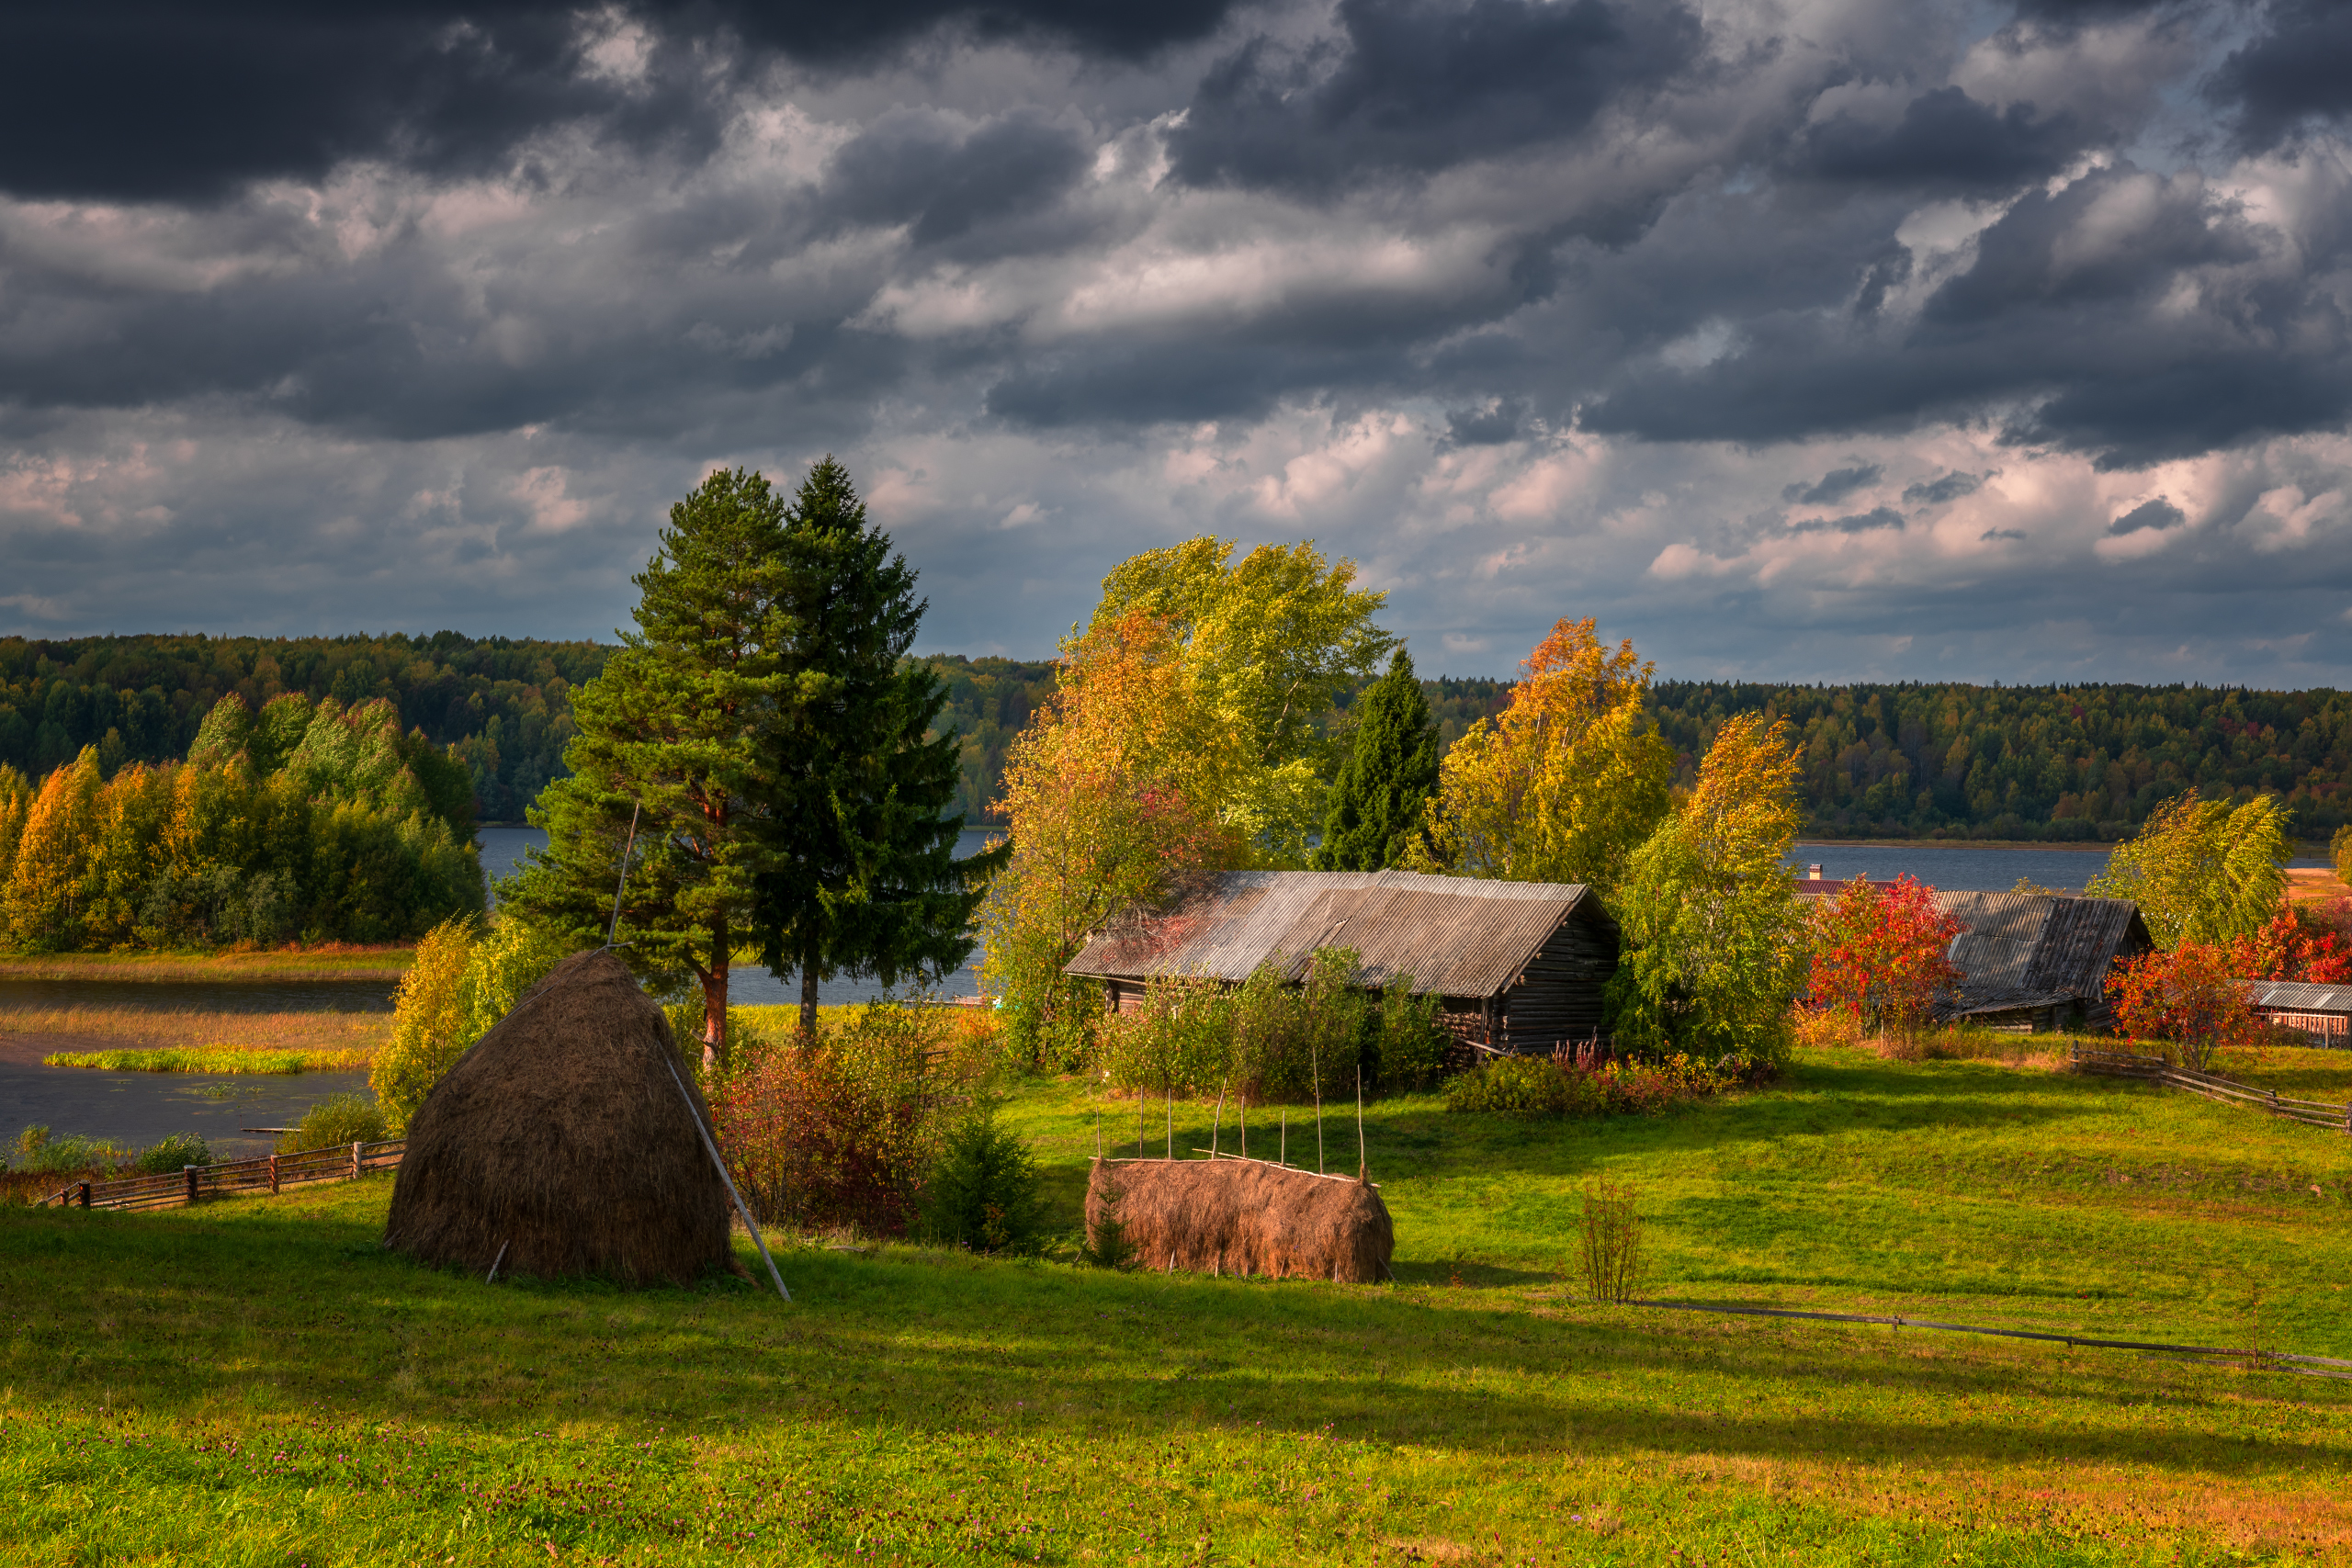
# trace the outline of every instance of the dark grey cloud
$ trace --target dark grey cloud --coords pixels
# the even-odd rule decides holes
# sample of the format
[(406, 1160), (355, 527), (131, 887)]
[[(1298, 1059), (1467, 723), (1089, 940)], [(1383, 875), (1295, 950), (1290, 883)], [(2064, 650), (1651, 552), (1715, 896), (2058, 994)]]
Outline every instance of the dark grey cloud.
[(1432, 172), (1466, 161), (1506, 154), (1583, 134), (1611, 105), (1632, 102), (1692, 66), (1702, 40), (1698, 18), (1681, 5), (1534, 0), (1340, 0), (1340, 41), (1329, 48), (1286, 54), (1261, 37), (1217, 65), (1202, 81), (1182, 130), (1170, 140), (1176, 175), (1193, 186), (1224, 183), (1322, 192), (1387, 174)]
[(2005, 541), (2021, 541), (2029, 537), (2023, 531), (2013, 529), (1987, 529), (1979, 536), (1980, 542)]
[(896, 109), (883, 116), (833, 156), (820, 205), (839, 223), (910, 224), (915, 244), (934, 244), (959, 238), (978, 224), (1029, 215), (1048, 206), (1066, 192), (1088, 166), (1091, 152), (1072, 131), (1033, 112), (1015, 112), (965, 135), (934, 113)]
[[(1169, 0), (1109, 6), (1080, 0), (890, 0), (850, 6), (739, 0), (643, 0), (605, 14), (565, 0), (357, 0), (333, 6), (245, 0), (192, 6), (164, 0), (96, 0), (93, 4), (12, 8), (0, 57), (0, 189), (28, 195), (212, 201), (254, 178), (314, 179), (350, 158), (384, 159), (432, 171), (473, 171), (503, 162), (526, 137), (556, 125), (581, 125), (614, 146), (636, 150), (667, 143), (707, 152), (717, 128), (713, 73), (750, 69), (769, 53), (815, 61), (866, 60), (942, 28), (986, 39), (1023, 39), (1127, 59), (1214, 32), (1233, 0)], [(641, 28), (650, 57), (633, 76), (608, 72), (585, 52), (604, 17)]]
[(1906, 523), (1902, 514), (1889, 508), (1880, 507), (1867, 513), (1847, 515), (1833, 519), (1814, 519), (1789, 524), (1789, 531), (1792, 533), (1833, 532), (1850, 535), (1887, 529), (1902, 530)]
[(1483, 408), (1448, 411), (1446, 417), (1451, 442), (1459, 446), (1494, 446), (1510, 442), (1519, 437), (1527, 411), (1522, 400), (1500, 399)]
[(1917, 505), (1938, 505), (1946, 504), (1975, 492), (1989, 476), (1956, 471), (1939, 477), (1932, 481), (1919, 481), (1907, 486), (1902, 494), (1905, 503)]
[(2064, 112), (2039, 116), (2031, 104), (2020, 102), (1999, 113), (1953, 85), (1923, 94), (1909, 103), (1899, 121), (1890, 127), (1871, 124), (1845, 112), (1806, 130), (1794, 146), (1790, 171), (1802, 177), (1849, 185), (1887, 186), (1937, 193), (2013, 189), (2023, 182), (2049, 178), (2105, 135)]
[(1784, 487), (1782, 500), (1806, 505), (1832, 505), (1856, 491), (1879, 482), (1884, 470), (1879, 464), (1863, 464), (1832, 470), (1818, 480), (1811, 483), (1799, 482)]
[(2119, 536), (2143, 530), (2164, 530), (2177, 526), (2186, 521), (2186, 514), (2166, 499), (2160, 497), (2144, 502), (2114, 519), (2107, 530), (2110, 536)]
[(2261, 148), (2275, 145), (2301, 127), (2316, 123), (2342, 123), (2352, 111), (2352, 9), (2336, 0), (2274, 0), (2265, 14), (2263, 31), (2225, 58), (2208, 87), (2214, 98), (2236, 110), (2239, 133), (2246, 142)]

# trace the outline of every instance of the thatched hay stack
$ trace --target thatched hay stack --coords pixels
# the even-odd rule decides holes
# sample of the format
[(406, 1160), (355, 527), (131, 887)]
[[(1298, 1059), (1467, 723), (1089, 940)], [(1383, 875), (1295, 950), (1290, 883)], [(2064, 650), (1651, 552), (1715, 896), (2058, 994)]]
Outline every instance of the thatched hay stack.
[(1328, 1177), (1257, 1161), (1234, 1159), (1107, 1161), (1099, 1157), (1093, 1162), (1085, 1209), (1089, 1242), (1099, 1253), (1106, 1247), (1105, 1222), (1114, 1219), (1136, 1261), (1144, 1267), (1227, 1274), (1308, 1278), (1369, 1284), (1387, 1277), (1394, 1246), (1393, 1223), (1377, 1189), (1353, 1179)]
[[(690, 1280), (713, 1267), (732, 1268), (729, 1200), (670, 1070), (675, 1049), (666, 1020), (616, 956), (601, 951), (566, 958), (433, 1086), (410, 1123), (385, 1235), (385, 1244), (429, 1261), (546, 1277), (599, 1273), (628, 1283)], [(708, 1116), (689, 1075), (681, 1075), (700, 1115)]]

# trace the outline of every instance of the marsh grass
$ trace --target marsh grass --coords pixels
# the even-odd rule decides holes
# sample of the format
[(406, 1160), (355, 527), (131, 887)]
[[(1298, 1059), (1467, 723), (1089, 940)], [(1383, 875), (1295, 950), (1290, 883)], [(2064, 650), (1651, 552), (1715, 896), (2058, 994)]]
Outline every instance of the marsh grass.
[(30, 1036), (42, 1041), (120, 1042), (94, 1050), (51, 1052), (42, 1058), (48, 1065), (129, 1071), (222, 1074), (362, 1070), (390, 1032), (389, 1014), (327, 1011), (251, 1012), (139, 1009), (131, 1007), (0, 1008), (0, 1037)]
[[(1571, 1283), (1585, 1187), (1602, 1179), (1638, 1186), (1655, 1293), (1671, 1298), (1898, 1311), (1960, 1321), (2352, 1356), (2346, 1139), (2139, 1085), (1979, 1061), (1889, 1062), (1858, 1050), (1805, 1050), (1786, 1080), (1668, 1116), (1550, 1122), (1454, 1113), (1426, 1094), (1368, 1103), (1366, 1154), (1397, 1224), (1397, 1285), (1351, 1287), (1122, 1272), (878, 1242), (855, 1254), (775, 1234), (793, 1306), (736, 1281), (631, 1293), (592, 1281), (481, 1284), (381, 1251), (386, 1178), (151, 1214), (0, 1212), (0, 1535), (30, 1561), (609, 1562), (1706, 1562), (2103, 1564), (2352, 1558), (2352, 1385), (2132, 1356), (1893, 1330), (1594, 1306)], [(1060, 1080), (1020, 1088), (1000, 1114), (1036, 1149), (1049, 1213), (1074, 1229), (1099, 1096)], [(1213, 1107), (1177, 1105), (1179, 1148), (1204, 1143)]]

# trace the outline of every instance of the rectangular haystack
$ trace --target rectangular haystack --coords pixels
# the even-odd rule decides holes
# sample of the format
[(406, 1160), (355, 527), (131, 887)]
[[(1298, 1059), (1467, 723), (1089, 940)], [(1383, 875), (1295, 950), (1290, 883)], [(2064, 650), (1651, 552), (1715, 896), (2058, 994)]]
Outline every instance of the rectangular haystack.
[(1090, 1245), (1100, 1254), (1107, 1244), (1105, 1222), (1114, 1220), (1137, 1262), (1146, 1268), (1250, 1276), (1295, 1277), (1368, 1284), (1388, 1277), (1395, 1239), (1391, 1219), (1376, 1187), (1352, 1178), (1329, 1177), (1260, 1161), (1235, 1158), (1113, 1161), (1094, 1160), (1084, 1210)]

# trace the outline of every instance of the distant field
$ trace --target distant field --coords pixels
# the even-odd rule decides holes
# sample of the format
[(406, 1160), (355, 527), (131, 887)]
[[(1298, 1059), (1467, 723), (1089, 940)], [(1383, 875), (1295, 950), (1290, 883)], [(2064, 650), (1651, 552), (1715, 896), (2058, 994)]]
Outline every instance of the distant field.
[[(35, 1561), (591, 1562), (2115, 1563), (2352, 1561), (2352, 1383), (1919, 1332), (1591, 1307), (1567, 1286), (1581, 1184), (1608, 1174), (1640, 1190), (1663, 1296), (1867, 1310), (2352, 1357), (2347, 1139), (2143, 1086), (1980, 1061), (1889, 1063), (1856, 1051), (1817, 1051), (1784, 1084), (1671, 1118), (1549, 1124), (1450, 1116), (1429, 1096), (1366, 1106), (1365, 1152), (1398, 1222), (1397, 1284), (1373, 1288), (1173, 1277), (777, 1236), (793, 1305), (732, 1280), (685, 1292), (480, 1280), (418, 1268), (379, 1248), (387, 1179), (141, 1216), (0, 1211), (0, 1533)], [(1163, 1111), (1058, 1080), (1014, 1085), (1003, 1114), (1039, 1148), (1061, 1225), (1072, 1226), (1093, 1141), (1163, 1143)], [(2352, 1057), (2284, 1050), (2238, 1069), (2343, 1095)], [(1355, 1161), (1352, 1104), (1325, 1119), (1329, 1163)], [(1210, 1109), (1176, 1106), (1177, 1147), (1207, 1144)], [(1292, 1113), (1290, 1157), (1312, 1159), (1313, 1117)], [(1277, 1130), (1251, 1111), (1251, 1152)]]

